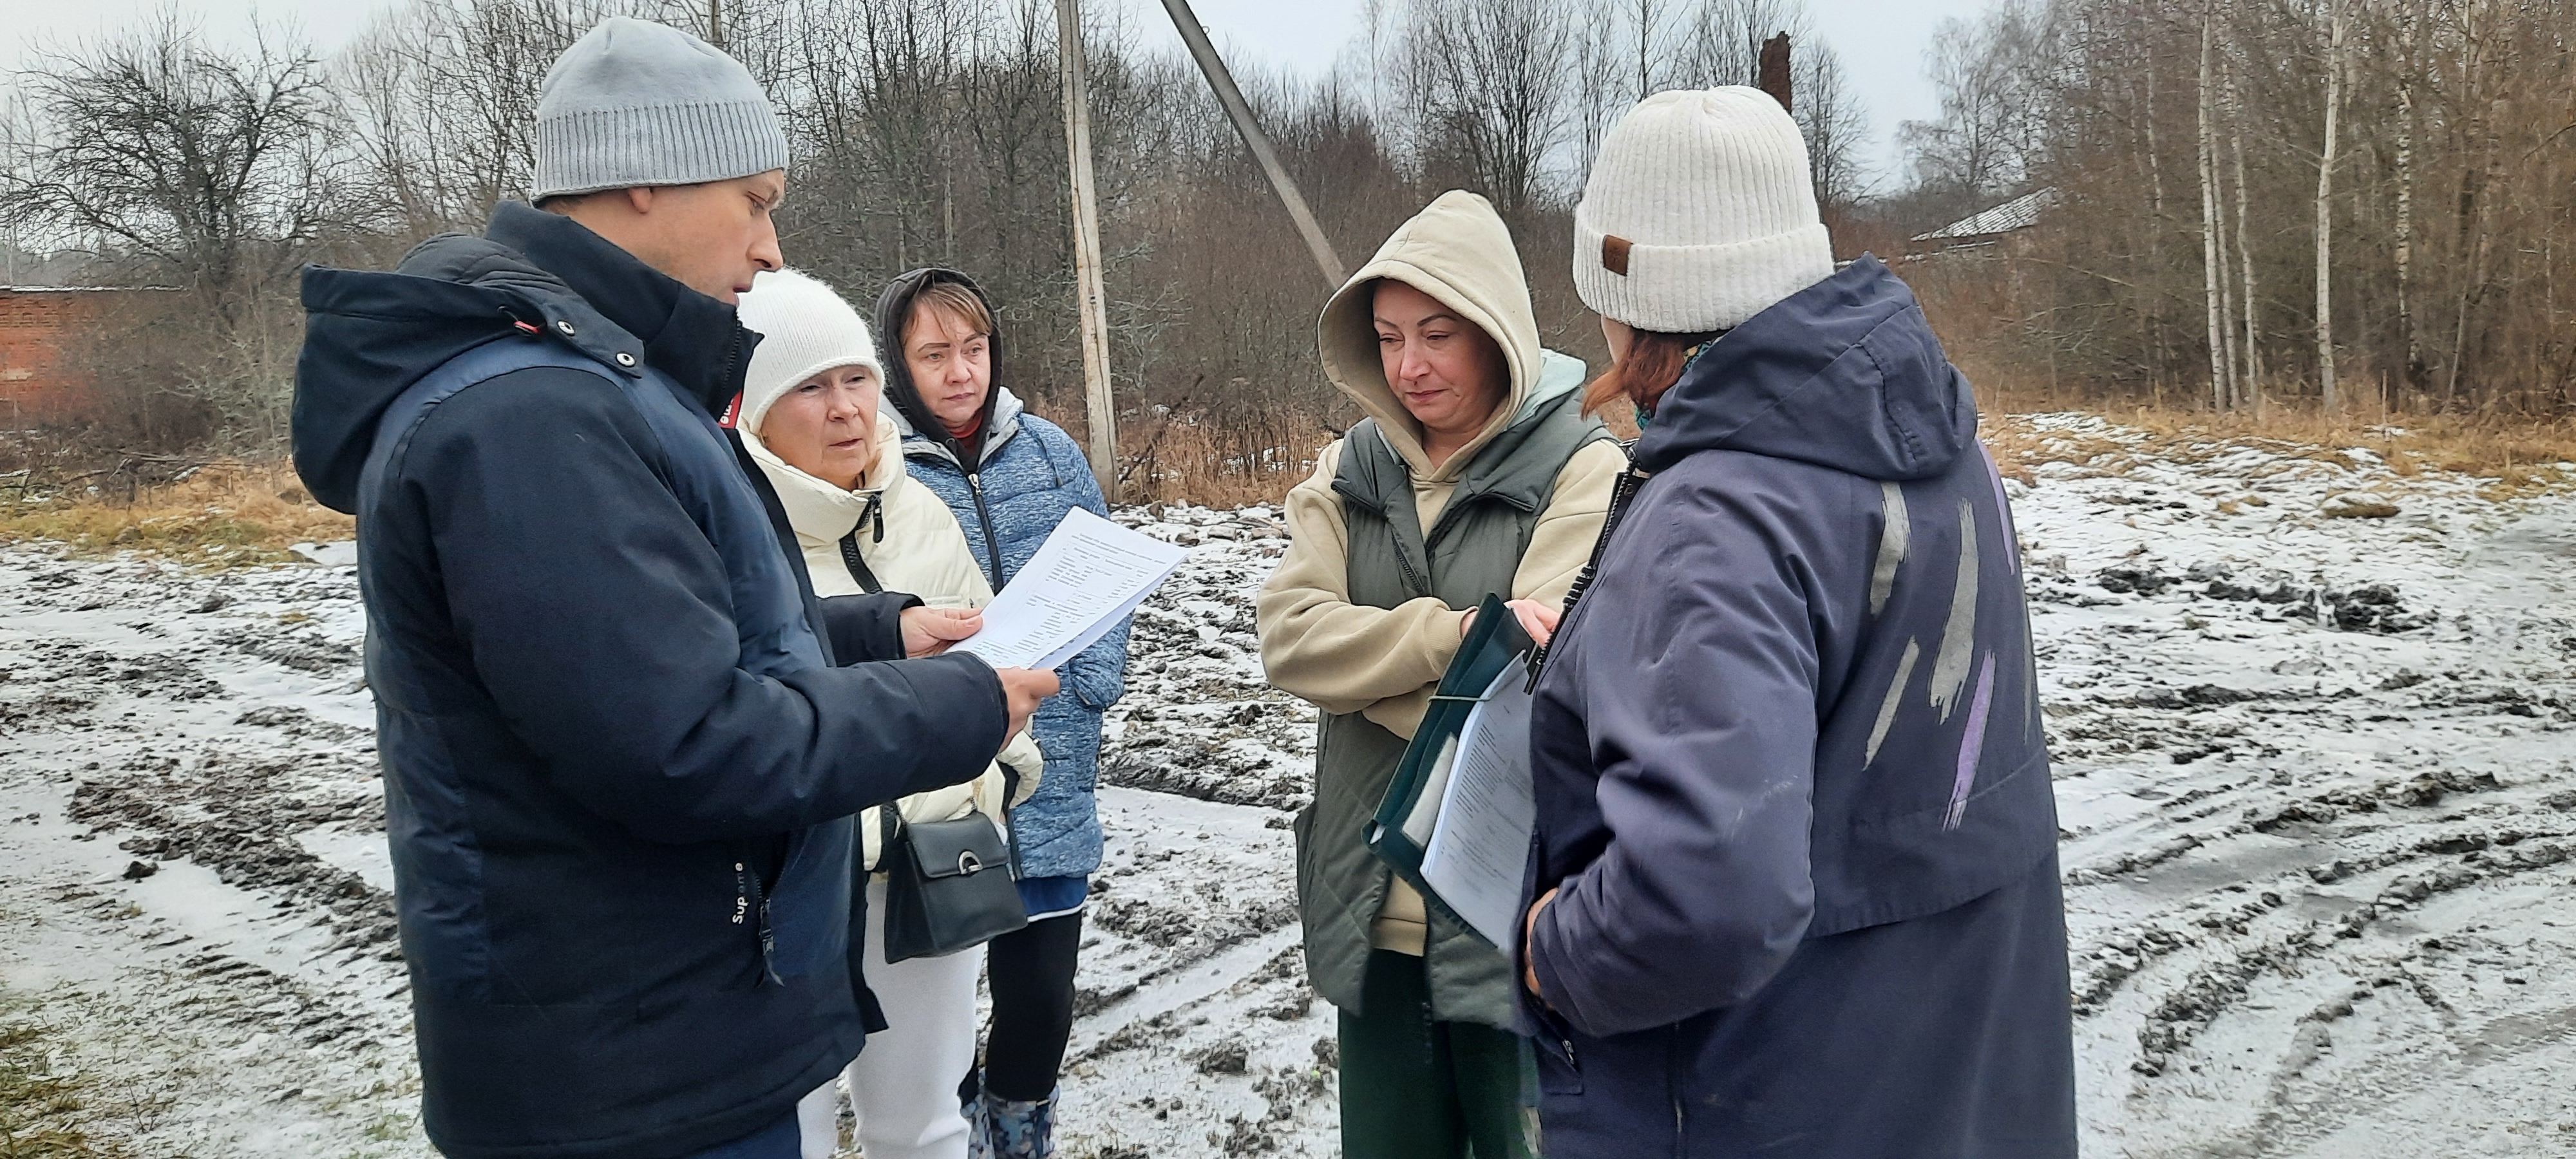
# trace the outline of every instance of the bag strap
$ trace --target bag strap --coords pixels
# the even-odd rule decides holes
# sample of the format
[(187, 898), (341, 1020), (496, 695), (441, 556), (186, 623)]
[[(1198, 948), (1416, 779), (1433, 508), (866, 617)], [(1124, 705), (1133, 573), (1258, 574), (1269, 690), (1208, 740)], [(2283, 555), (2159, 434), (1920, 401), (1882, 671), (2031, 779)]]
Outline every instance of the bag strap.
[(1005, 783), (1002, 826), (1008, 851), (1010, 876), (1015, 883), (1024, 879), (1020, 838), (1016, 821), (1010, 816), (1020, 775), (1014, 766), (997, 763), (1003, 772)]
[[(858, 528), (854, 527), (839, 543), (844, 563), (852, 576), (865, 592), (872, 594), (885, 590), (864, 560), (858, 545)], [(879, 525), (879, 540), (882, 536), (881, 520)], [(868, 522), (863, 515), (862, 525)]]
[[(1650, 475), (1634, 466), (1634, 442), (1626, 442), (1619, 445), (1627, 465), (1616, 481), (1603, 525), (1585, 563), (1570, 586), (1561, 608), (1558, 634), (1569, 627), (1577, 605), (1593, 583), (1606, 548), (1641, 485)], [(1534, 650), (1528, 662), (1529, 676), (1524, 692), (1534, 692), (1552, 649), (1553, 637), (1549, 643)]]
[(880, 818), (880, 836), (879, 859), (875, 870), (886, 870), (895, 863), (893, 857), (903, 838), (903, 823), (900, 816), (899, 801), (890, 801), (878, 807)]

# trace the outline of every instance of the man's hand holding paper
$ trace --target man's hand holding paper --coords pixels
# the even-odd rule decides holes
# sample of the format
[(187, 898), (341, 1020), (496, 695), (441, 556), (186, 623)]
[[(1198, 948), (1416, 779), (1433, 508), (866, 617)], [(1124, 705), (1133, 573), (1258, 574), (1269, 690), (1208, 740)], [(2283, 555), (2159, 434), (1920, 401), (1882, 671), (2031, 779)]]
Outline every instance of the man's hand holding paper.
[(958, 642), (969, 638), (981, 630), (983, 623), (981, 610), (968, 608), (933, 608), (924, 606), (905, 609), (901, 615), (903, 647), (907, 658), (916, 659), (942, 654)]

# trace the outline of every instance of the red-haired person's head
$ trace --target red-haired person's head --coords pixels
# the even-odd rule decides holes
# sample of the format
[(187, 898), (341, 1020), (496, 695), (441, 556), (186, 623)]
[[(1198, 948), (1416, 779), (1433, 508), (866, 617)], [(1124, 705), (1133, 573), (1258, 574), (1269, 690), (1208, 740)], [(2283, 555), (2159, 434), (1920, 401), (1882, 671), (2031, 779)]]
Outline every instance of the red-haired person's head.
[(1830, 241), (1815, 200), (1807, 152), (1797, 126), (1776, 99), (1758, 89), (1741, 87), (1661, 92), (1635, 105), (1604, 140), (1575, 213), (1574, 279), (1580, 298), (1602, 318), (1614, 365), (1587, 390), (1585, 406), (1594, 410), (1623, 397), (1646, 412), (1678, 381), (1694, 349), (1834, 273)]

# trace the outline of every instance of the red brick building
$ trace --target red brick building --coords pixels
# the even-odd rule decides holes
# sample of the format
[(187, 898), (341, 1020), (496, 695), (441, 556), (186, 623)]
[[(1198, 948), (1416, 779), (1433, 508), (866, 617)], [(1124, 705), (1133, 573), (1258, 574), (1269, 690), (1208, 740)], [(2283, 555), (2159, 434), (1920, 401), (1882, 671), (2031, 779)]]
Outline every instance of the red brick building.
[(129, 300), (137, 291), (108, 288), (0, 288), (0, 426), (38, 425), (82, 417), (93, 407), (93, 385), (77, 367), (81, 342), (104, 314)]

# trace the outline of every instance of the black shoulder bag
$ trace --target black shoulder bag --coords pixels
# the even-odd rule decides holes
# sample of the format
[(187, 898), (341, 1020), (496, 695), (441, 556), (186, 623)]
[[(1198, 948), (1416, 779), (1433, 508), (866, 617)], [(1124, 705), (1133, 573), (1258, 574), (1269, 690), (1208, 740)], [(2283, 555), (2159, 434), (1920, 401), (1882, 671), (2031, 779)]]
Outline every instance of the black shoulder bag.
[[(978, 812), (953, 821), (914, 823), (903, 822), (895, 802), (879, 808), (882, 834), (880, 868), (887, 873), (884, 957), (889, 963), (956, 953), (1026, 926), (1027, 914), (1017, 889), (1016, 833), (1007, 843), (991, 819)], [(1005, 802), (1016, 792), (1017, 774), (1005, 765)]]

